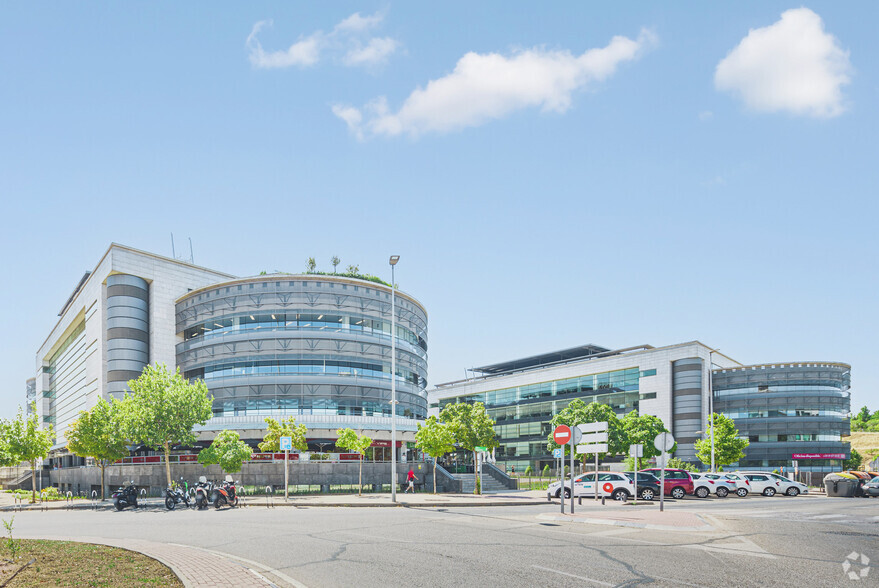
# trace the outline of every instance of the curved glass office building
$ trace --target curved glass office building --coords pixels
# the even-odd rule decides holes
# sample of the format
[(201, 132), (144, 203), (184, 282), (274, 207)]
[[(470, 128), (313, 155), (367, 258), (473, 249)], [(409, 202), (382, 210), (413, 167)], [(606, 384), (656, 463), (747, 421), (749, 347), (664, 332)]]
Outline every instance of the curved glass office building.
[[(183, 341), (177, 345), (177, 363), (186, 378), (204, 379), (214, 397), (214, 417), (208, 424), (215, 428), (264, 428), (264, 416), (293, 416), (311, 428), (334, 430), (340, 426), (383, 431), (390, 428), (391, 400), (391, 287), (345, 276), (311, 275), (272, 275), (221, 282), (188, 293), (176, 302), (176, 330)], [(396, 374), (397, 414), (402, 424), (427, 417), (427, 315), (423, 306), (411, 296), (397, 291), (395, 304), (396, 324)]]
[(790, 468), (796, 460), (801, 471), (827, 471), (840, 468), (842, 460), (850, 457), (850, 445), (841, 441), (841, 437), (850, 434), (850, 366), (842, 363), (791, 363), (747, 366), (713, 370), (714, 411), (734, 418), (739, 433), (750, 441), (745, 458), (739, 462), (739, 468)]

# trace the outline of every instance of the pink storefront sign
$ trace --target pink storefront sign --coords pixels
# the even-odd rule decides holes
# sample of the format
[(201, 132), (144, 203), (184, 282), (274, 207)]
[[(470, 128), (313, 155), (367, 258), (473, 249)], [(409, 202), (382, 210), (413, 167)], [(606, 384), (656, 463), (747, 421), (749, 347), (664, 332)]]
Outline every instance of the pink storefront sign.
[(800, 453), (792, 454), (792, 459), (796, 460), (805, 459), (846, 459), (845, 454), (841, 453), (818, 453), (814, 454)]

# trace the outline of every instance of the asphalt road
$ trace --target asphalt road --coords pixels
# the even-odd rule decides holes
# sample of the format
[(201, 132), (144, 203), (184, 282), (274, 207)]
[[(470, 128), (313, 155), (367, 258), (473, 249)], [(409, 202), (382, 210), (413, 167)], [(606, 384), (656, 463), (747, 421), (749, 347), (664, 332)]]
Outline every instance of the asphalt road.
[[(846, 575), (841, 564), (851, 552), (865, 553), (879, 567), (879, 500), (814, 497), (750, 497), (700, 500), (690, 499), (666, 505), (669, 509), (697, 512), (713, 529), (702, 531), (665, 531), (580, 523), (548, 522), (546, 515), (558, 514), (558, 504), (525, 507), (417, 508), (337, 508), (257, 507), (219, 511), (165, 511), (157, 507), (128, 511), (78, 511), (24, 512), (15, 515), (15, 531), (19, 536), (128, 537), (196, 546), (252, 560), (279, 572), (266, 574), (283, 586), (288, 578), (309, 587), (477, 586), (481, 588), (523, 586), (631, 586), (648, 583), (654, 586), (854, 586), (879, 585), (879, 570), (874, 568), (866, 579), (853, 582)], [(577, 512), (626, 508), (620, 505), (603, 506), (585, 503)]]

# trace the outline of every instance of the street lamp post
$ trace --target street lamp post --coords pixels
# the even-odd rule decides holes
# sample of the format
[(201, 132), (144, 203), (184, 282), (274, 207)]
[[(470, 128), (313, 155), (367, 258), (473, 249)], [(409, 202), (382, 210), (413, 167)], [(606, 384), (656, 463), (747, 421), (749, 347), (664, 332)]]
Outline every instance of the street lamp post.
[(392, 255), (389, 259), (392, 271), (391, 323), (391, 401), (391, 486), (392, 502), (396, 503), (396, 403), (396, 371), (395, 316), (395, 266), (400, 259), (400, 255)]
[(710, 426), (711, 448), (711, 472), (715, 472), (715, 435), (713, 417), (714, 413), (713, 406), (713, 375), (712, 371), (713, 365), (713, 353), (719, 350), (717, 349), (709, 349), (709, 377), (708, 384), (709, 398), (709, 414)]

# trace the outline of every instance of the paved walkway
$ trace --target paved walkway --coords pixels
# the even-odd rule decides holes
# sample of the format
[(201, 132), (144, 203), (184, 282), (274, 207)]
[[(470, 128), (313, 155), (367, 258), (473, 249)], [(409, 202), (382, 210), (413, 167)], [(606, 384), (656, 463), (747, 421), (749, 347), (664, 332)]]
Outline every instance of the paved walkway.
[[(180, 579), (186, 588), (227, 588), (231, 586), (247, 588), (270, 588), (279, 586), (270, 581), (254, 568), (266, 569), (255, 562), (240, 561), (219, 553), (187, 546), (134, 539), (110, 539), (95, 537), (78, 537), (74, 539), (63, 536), (40, 536), (41, 539), (68, 541), (106, 545), (138, 552), (155, 559), (168, 566)], [(302, 585), (292, 581), (291, 585), (301, 587)]]
[(690, 512), (671, 509), (661, 512), (651, 507), (635, 507), (627, 505), (614, 504), (599, 511), (577, 512), (573, 514), (542, 514), (537, 517), (542, 520), (619, 526), (672, 531), (698, 531), (709, 530), (713, 527), (697, 514)]

